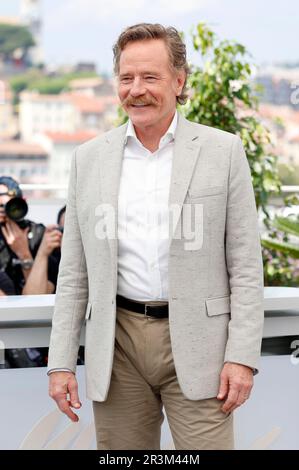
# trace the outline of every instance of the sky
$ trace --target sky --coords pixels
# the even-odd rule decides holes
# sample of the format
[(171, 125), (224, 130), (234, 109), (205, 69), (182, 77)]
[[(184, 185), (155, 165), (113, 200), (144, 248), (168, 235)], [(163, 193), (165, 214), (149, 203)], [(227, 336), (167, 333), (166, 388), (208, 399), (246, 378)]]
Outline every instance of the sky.
[[(45, 61), (55, 66), (65, 63), (71, 64), (81, 61), (92, 61), (97, 63), (99, 72), (112, 72), (112, 46), (120, 33), (125, 27), (140, 22), (156, 22), (174, 26), (185, 33), (189, 60), (195, 63), (197, 58), (191, 47), (190, 30), (200, 21), (206, 21), (221, 38), (232, 39), (244, 44), (253, 56), (253, 62), (258, 65), (282, 62), (299, 62), (299, 4), (297, 0), (152, 0), (41, 0), (43, 24), (43, 45)], [(21, 0), (0, 0), (0, 15), (18, 15)]]

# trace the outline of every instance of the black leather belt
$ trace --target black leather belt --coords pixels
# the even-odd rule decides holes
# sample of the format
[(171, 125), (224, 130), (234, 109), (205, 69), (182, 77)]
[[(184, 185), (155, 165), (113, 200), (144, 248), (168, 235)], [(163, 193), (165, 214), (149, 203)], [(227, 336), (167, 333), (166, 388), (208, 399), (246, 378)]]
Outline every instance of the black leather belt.
[(139, 303), (119, 295), (116, 295), (116, 305), (122, 308), (135, 312), (149, 316), (157, 318), (168, 318), (168, 305), (155, 306), (144, 303)]

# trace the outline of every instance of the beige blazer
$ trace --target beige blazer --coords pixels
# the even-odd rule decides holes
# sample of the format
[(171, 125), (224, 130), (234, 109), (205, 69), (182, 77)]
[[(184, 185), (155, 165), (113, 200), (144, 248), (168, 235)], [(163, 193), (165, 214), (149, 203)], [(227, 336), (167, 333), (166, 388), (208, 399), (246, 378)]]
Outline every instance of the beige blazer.
[[(240, 139), (233, 134), (191, 122), (179, 115), (176, 133), (169, 199), (169, 206), (178, 208), (176, 221), (171, 216), (169, 259), (169, 323), (173, 355), (179, 384), (187, 399), (195, 400), (217, 396), (220, 372), (226, 360), (258, 368), (263, 324), (263, 270), (256, 208), (249, 166)], [(48, 368), (69, 368), (75, 372), (81, 326), (86, 321), (85, 361), (87, 396), (93, 400), (105, 402), (109, 388), (114, 352), (117, 280), (117, 216), (118, 192), (125, 138), (126, 124), (77, 147), (73, 156), (70, 175), (62, 250), (58, 279), (49, 354)], [(199, 236), (193, 245), (183, 229), (183, 221), (189, 218), (195, 221)], [(101, 212), (101, 207), (109, 207), (115, 211), (115, 218), (112, 211)]]

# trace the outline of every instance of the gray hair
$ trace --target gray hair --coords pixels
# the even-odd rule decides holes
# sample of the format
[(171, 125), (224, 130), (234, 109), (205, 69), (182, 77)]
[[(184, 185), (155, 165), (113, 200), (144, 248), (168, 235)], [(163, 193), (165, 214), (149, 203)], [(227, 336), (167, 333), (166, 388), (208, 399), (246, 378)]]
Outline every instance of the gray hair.
[(186, 85), (187, 77), (190, 73), (190, 71), (186, 57), (186, 47), (180, 36), (179, 32), (173, 27), (165, 27), (160, 24), (141, 23), (126, 28), (120, 35), (113, 47), (114, 63), (114, 71), (117, 76), (119, 73), (119, 65), (121, 53), (129, 42), (154, 39), (162, 39), (165, 43), (168, 49), (171, 67), (175, 70), (184, 70), (186, 74), (186, 78), (184, 86), (181, 93), (177, 98), (177, 102), (180, 104), (185, 104), (188, 97)]

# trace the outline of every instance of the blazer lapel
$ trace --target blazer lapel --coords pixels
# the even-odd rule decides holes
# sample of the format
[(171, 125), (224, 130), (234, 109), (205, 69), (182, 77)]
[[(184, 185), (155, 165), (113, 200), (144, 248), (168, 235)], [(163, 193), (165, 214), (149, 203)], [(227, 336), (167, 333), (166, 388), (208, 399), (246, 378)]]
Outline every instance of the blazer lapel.
[(169, 245), (170, 245), (178, 223), (187, 191), (194, 171), (199, 154), (200, 148), (200, 144), (198, 136), (198, 130), (195, 130), (191, 123), (178, 112), (178, 121), (175, 136), (174, 150), (169, 197), (169, 239), (170, 237)]
[(121, 171), (124, 149), (127, 124), (126, 124), (114, 130), (106, 136), (106, 140), (104, 148), (101, 149), (100, 170), (101, 203), (107, 205), (108, 211), (103, 214), (106, 220), (107, 228), (109, 226), (108, 241), (111, 252), (111, 259), (113, 263), (117, 263), (117, 237), (118, 203), (118, 196), (119, 192)]

